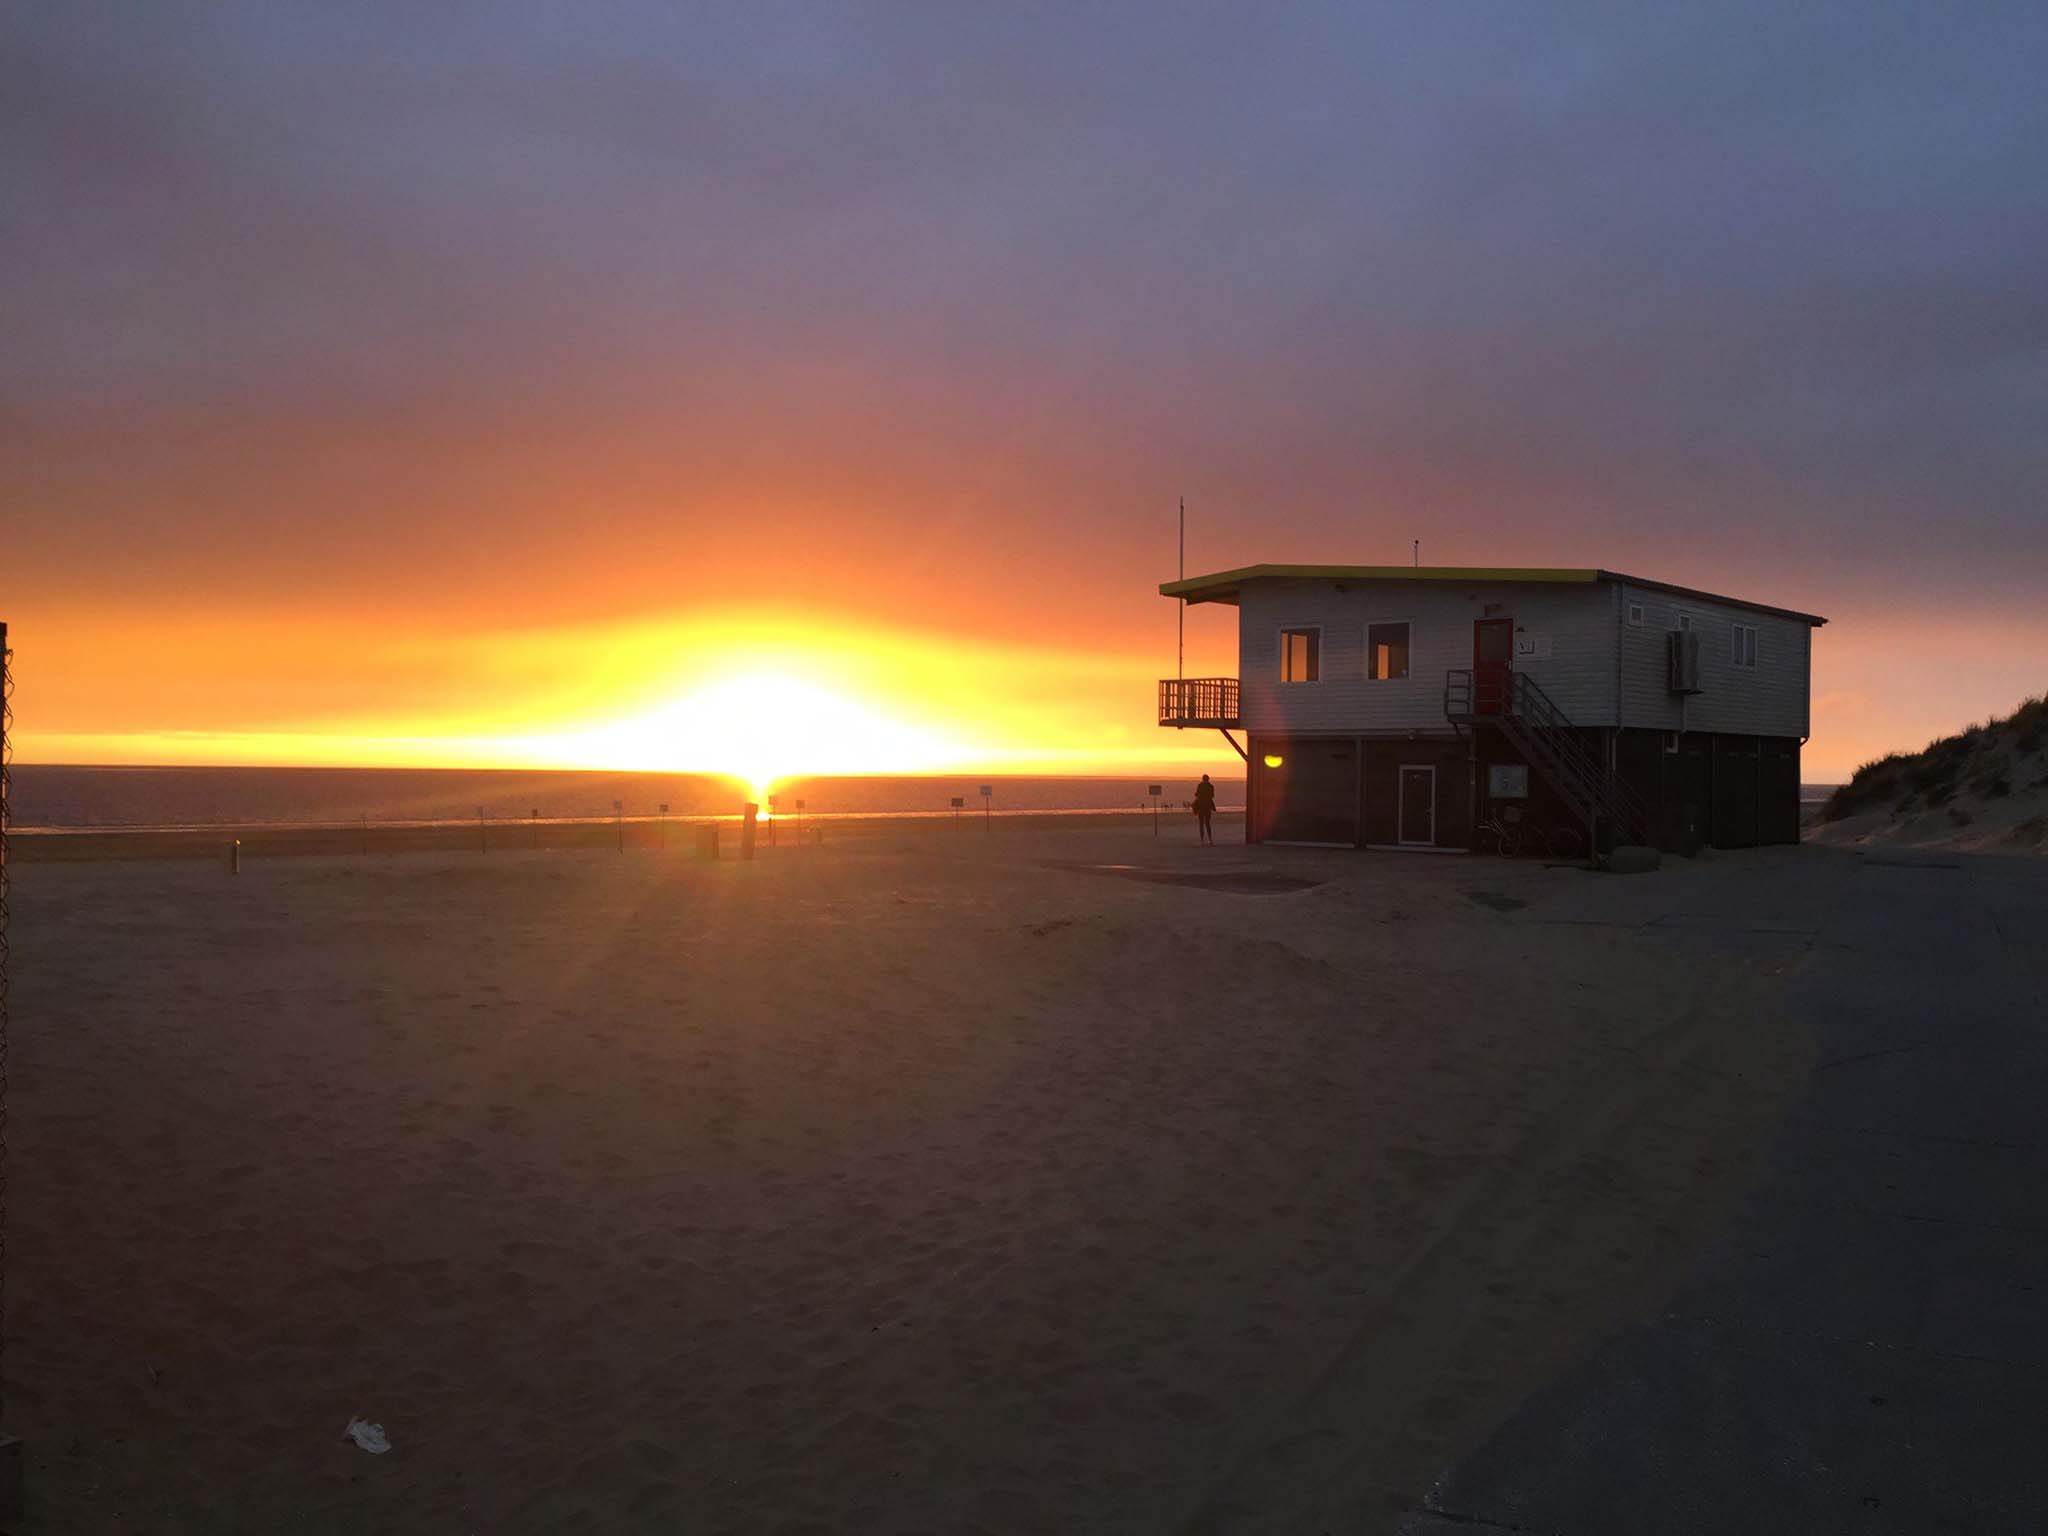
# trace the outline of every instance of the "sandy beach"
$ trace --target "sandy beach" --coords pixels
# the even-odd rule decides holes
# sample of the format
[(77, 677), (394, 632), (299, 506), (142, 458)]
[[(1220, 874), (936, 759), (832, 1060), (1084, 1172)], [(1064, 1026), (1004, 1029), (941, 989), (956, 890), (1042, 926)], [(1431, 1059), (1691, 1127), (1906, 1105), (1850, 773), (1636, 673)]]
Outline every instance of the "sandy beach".
[[(1528, 862), (1194, 845), (1178, 821), (1157, 841), (1146, 826), (1008, 827), (978, 838), (913, 826), (716, 865), (637, 848), (248, 859), (239, 878), (195, 860), (23, 863), (16, 873), (8, 1416), (28, 1442), (30, 1531), (329, 1531), (1058, 1532), (1387, 1530), (1446, 1463), (1591, 1342), (1651, 1310), (1733, 1198), (1809, 1050), (1775, 1009), (1786, 961), (1725, 960), (1554, 915), (1593, 874)], [(383, 1424), (393, 1449), (371, 1456), (342, 1435), (354, 1415)], [(1766, 881), (1788, 848), (1737, 856)]]

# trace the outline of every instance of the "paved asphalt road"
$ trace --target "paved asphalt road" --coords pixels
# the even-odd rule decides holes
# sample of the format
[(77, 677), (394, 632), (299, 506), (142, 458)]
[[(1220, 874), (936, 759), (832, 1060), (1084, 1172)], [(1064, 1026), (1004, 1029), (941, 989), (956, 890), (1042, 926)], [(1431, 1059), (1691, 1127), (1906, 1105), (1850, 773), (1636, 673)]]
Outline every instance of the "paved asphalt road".
[[(1816, 1063), (1741, 1211), (1657, 1321), (1617, 1337), (1523, 1404), (1487, 1443), (1449, 1472), (1402, 1528), (1410, 1536), (1680, 1536), (2048, 1532), (2048, 1005), (2048, 860), (1863, 855), (1792, 849), (1712, 863), (1679, 881), (1604, 880), (1545, 921), (1620, 921), (1702, 950), (1805, 948), (1789, 1001), (1819, 1042)], [(1667, 887), (1640, 912), (1625, 891)]]

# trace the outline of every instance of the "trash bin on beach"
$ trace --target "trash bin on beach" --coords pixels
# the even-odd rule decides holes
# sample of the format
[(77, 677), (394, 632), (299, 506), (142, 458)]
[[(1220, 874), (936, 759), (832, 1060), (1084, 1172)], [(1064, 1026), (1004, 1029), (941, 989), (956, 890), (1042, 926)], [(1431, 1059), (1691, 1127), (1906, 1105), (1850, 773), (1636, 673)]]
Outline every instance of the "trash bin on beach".
[(696, 855), (700, 860), (715, 861), (720, 857), (719, 848), (719, 827), (715, 824), (700, 824), (695, 828), (696, 840)]

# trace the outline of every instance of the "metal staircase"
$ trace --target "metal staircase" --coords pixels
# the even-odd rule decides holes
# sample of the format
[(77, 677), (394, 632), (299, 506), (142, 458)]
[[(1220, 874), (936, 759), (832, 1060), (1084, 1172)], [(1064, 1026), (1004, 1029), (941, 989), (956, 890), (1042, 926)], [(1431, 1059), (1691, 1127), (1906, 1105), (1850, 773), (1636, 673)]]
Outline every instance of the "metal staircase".
[(1577, 735), (1572, 722), (1529, 675), (1515, 670), (1476, 677), (1472, 669), (1455, 669), (1446, 673), (1443, 711), (1453, 725), (1488, 726), (1498, 730), (1586, 825), (1589, 846), (1597, 852), (1620, 844), (1648, 840), (1648, 808)]

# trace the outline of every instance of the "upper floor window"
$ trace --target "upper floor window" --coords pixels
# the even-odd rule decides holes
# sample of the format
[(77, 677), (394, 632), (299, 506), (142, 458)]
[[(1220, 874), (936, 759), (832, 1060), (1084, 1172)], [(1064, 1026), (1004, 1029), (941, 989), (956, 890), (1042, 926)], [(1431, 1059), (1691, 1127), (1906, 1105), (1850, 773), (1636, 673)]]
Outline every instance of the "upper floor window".
[(1312, 683), (1320, 680), (1320, 629), (1312, 627), (1282, 629), (1280, 633), (1281, 651), (1281, 681), (1286, 682)]
[(1640, 602), (1632, 601), (1628, 604), (1627, 613), (1628, 624), (1634, 627), (1641, 627), (1645, 625), (1646, 619), (1645, 605)]
[(1741, 668), (1755, 668), (1757, 658), (1757, 629), (1752, 626), (1735, 624), (1732, 631), (1731, 658), (1734, 666)]
[(1401, 679), (1409, 676), (1410, 645), (1410, 625), (1406, 622), (1372, 623), (1368, 628), (1368, 678), (1375, 680)]

